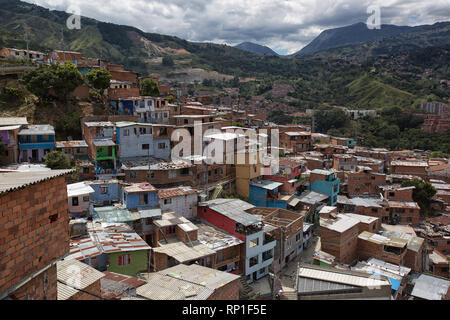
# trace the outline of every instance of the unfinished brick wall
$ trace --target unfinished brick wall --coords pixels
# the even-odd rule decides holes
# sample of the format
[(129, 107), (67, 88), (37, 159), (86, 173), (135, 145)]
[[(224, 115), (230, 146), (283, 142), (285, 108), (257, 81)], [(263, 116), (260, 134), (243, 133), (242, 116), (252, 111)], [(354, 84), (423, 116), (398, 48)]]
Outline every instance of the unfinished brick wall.
[(166, 254), (152, 251), (153, 258), (154, 260), (153, 259), (154, 267), (155, 271), (160, 271), (168, 268), (168, 259)]
[(376, 243), (362, 239), (358, 239), (358, 244), (357, 249), (358, 259), (361, 261), (367, 260), (372, 257), (378, 259), (391, 263), (399, 265), (405, 265), (406, 248), (402, 250), (401, 254), (398, 255), (384, 251), (383, 248), (383, 244), (379, 243)]
[(361, 172), (355, 173), (348, 173), (348, 193), (351, 197), (364, 194), (375, 195), (373, 194), (378, 194), (377, 186), (381, 185), (386, 183), (386, 175), (382, 174), (376, 174)]
[(92, 283), (92, 284), (81, 291), (80, 291), (68, 299), (69, 300), (101, 300), (101, 283), (100, 279)]
[(322, 250), (336, 257), (336, 261), (346, 264), (351, 264), (357, 257), (358, 233), (359, 227), (359, 223), (351, 228), (342, 233), (331, 230), (325, 228), (321, 228), (321, 240)]
[(208, 299), (209, 300), (239, 300), (239, 279), (237, 279), (229, 283), (224, 286), (217, 289), (215, 291)]
[[(215, 255), (213, 257), (213, 263), (212, 268), (216, 269), (231, 262), (231, 261), (235, 261), (239, 264), (241, 247), (245, 244), (239, 244), (237, 245), (225, 248), (221, 250), (217, 250)], [(220, 255), (222, 258), (219, 262), (218, 258)]]
[(48, 269), (40, 274), (24, 285), (16, 290), (10, 295), (13, 299), (24, 300), (57, 300), (57, 272), (56, 265), (54, 265)]
[(387, 200), (404, 201), (413, 202), (413, 189), (401, 189), (399, 190), (386, 190), (385, 194), (385, 198), (389, 199)]
[[(58, 177), (53, 179), (32, 185), (22, 189), (0, 195), (0, 292), (4, 292), (19, 283), (27, 277), (49, 265), (50, 263), (69, 252), (69, 220), (66, 182), (64, 177)], [(57, 219), (53, 223), (50, 219), (51, 216)], [(56, 286), (56, 280), (48, 286)], [(36, 291), (36, 296), (42, 294)], [(49, 281), (53, 279), (49, 276)]]
[(413, 271), (418, 272), (423, 272), (423, 267), (422, 269), (423, 264), (422, 262), (423, 252), (423, 248), (421, 247), (418, 251), (418, 252), (408, 249), (405, 255), (405, 257), (404, 262), (406, 267), (411, 268)]

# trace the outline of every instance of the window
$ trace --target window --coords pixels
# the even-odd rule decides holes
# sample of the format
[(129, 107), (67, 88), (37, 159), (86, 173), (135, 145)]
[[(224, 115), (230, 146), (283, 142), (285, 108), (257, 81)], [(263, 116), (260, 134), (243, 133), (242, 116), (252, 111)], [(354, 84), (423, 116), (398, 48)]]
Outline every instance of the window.
[(143, 144), (142, 146), (142, 150), (149, 150), (149, 144)]
[(83, 202), (89, 202), (90, 199), (89, 196), (83, 196)]
[(266, 269), (264, 268), (263, 268), (259, 270), (260, 275), (261, 274), (265, 273)]
[(56, 222), (58, 218), (58, 214), (55, 214), (50, 216), (49, 215), (50, 223), (52, 223)]
[(256, 238), (249, 241), (249, 248), (254, 248), (252, 247), (258, 246), (259, 240), (260, 239)]
[(165, 149), (166, 148), (166, 144), (164, 143), (158, 143), (158, 148), (161, 149)]
[(124, 136), (129, 136), (130, 134), (130, 133), (129, 129), (125, 129), (124, 132)]
[(77, 206), (79, 205), (79, 201), (78, 197), (72, 197), (72, 206)]
[(147, 173), (147, 177), (150, 178), (154, 178), (155, 176), (154, 172), (149, 172), (151, 173)]
[(129, 265), (131, 262), (131, 258), (130, 254), (125, 254), (127, 255), (122, 255), (118, 257), (118, 266), (122, 266)]
[(101, 194), (107, 194), (108, 192), (108, 187), (107, 186), (104, 186), (100, 187), (100, 190)]
[(137, 177), (137, 173), (132, 171), (130, 173), (130, 178), (136, 178)]
[(164, 204), (171, 204), (172, 203), (172, 199), (170, 198), (166, 198), (168, 199), (164, 199)]
[(255, 257), (251, 257), (249, 261), (249, 266), (252, 267), (258, 264), (258, 256), (253, 256)]
[(172, 234), (176, 232), (176, 226), (172, 225), (174, 226), (170, 226), (166, 227), (166, 234)]
[(89, 174), (89, 168), (85, 168), (87, 167), (83, 168), (83, 174)]

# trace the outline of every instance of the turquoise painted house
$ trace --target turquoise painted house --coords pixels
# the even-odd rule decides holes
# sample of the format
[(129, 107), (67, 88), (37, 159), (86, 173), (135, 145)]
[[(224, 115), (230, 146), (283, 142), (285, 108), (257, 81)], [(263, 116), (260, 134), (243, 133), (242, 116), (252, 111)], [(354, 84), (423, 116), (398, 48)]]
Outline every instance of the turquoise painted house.
[(310, 190), (318, 192), (325, 194), (329, 196), (329, 205), (334, 206), (337, 204), (337, 197), (339, 193), (340, 189), (340, 179), (336, 177), (336, 175), (334, 172), (327, 170), (316, 169), (311, 171), (310, 176)]
[(250, 185), (249, 202), (253, 205), (259, 207), (269, 207), (287, 209), (287, 201), (280, 200), (280, 194), (278, 188), (284, 184), (282, 183), (269, 180), (255, 180)]
[(53, 126), (49, 125), (29, 125), (28, 127), (23, 129), (19, 131), (18, 135), (19, 145), (19, 162), (43, 162), (43, 159), (46, 154), (56, 149), (55, 140), (55, 132)]

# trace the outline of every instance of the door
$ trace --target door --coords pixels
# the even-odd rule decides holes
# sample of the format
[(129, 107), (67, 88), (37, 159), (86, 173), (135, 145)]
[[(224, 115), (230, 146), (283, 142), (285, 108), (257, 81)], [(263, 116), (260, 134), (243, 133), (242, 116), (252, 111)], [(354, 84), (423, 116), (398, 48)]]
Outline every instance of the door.
[(32, 152), (32, 161), (38, 161), (38, 151), (37, 149), (33, 149)]

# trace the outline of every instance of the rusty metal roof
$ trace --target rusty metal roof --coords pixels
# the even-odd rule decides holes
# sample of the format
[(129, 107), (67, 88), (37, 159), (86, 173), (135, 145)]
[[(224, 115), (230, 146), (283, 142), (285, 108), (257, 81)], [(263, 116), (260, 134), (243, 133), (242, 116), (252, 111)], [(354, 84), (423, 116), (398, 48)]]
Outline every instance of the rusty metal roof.
[(186, 187), (182, 186), (184, 187), (173, 188), (163, 189), (159, 189), (158, 193), (159, 199), (161, 199), (177, 197), (189, 195), (196, 194), (200, 193), (200, 191), (195, 189), (193, 189), (190, 187)]
[(71, 148), (78, 147), (76, 148), (84, 147), (88, 147), (87, 143), (83, 140), (76, 140), (72, 141), (58, 141), (54, 144), (56, 144), (56, 148)]

